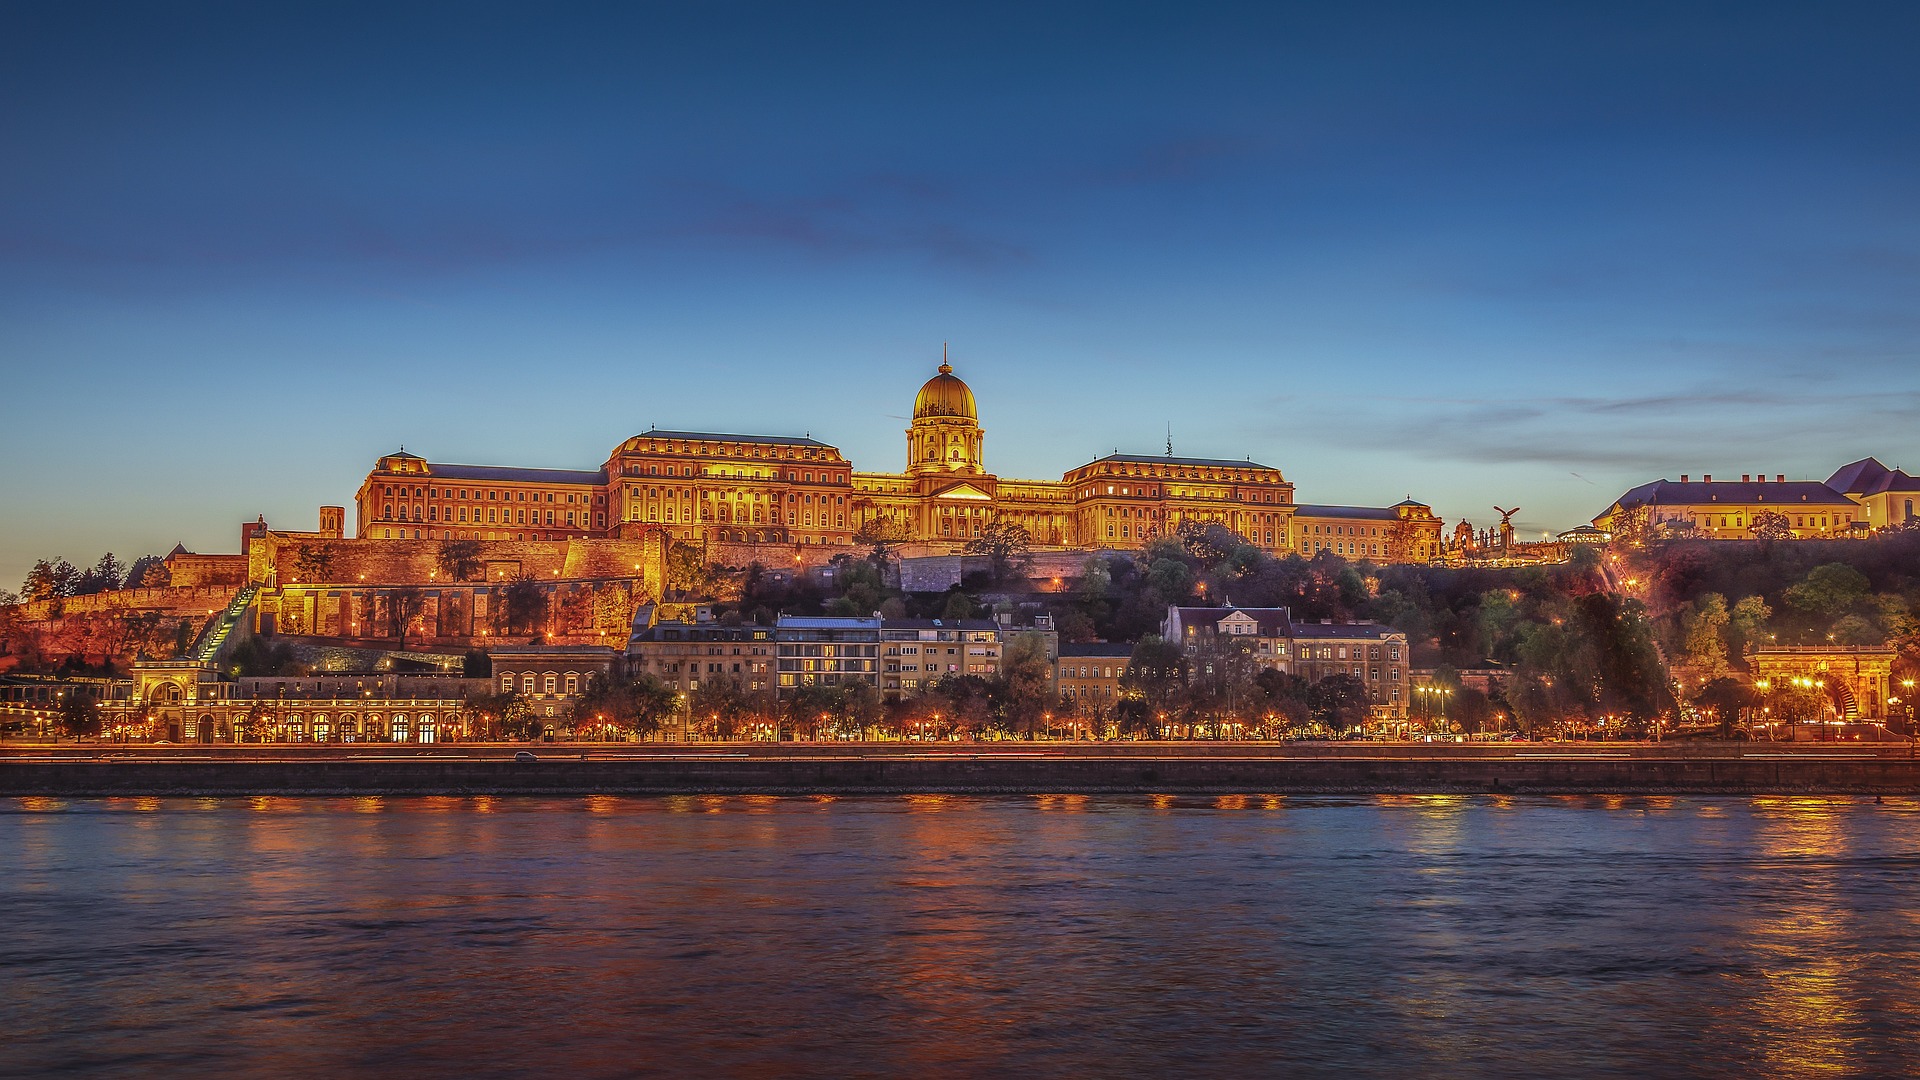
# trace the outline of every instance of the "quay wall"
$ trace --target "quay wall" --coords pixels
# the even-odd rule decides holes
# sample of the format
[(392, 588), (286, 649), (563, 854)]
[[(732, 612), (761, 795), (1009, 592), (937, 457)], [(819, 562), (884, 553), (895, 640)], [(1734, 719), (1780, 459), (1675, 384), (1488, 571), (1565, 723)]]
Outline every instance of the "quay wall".
[(524, 764), (507, 758), (318, 759), (296, 755), (275, 759), (0, 760), (0, 796), (335, 794), (570, 794), (1204, 793), (1393, 794), (1404, 793), (1605, 794), (1920, 794), (1920, 762), (1887, 758), (1626, 758), (1603, 760), (1523, 760), (1464, 757), (1291, 758), (1283, 757), (1020, 757), (1004, 754), (720, 756), (700, 753), (613, 757), (546, 752), (541, 760)]

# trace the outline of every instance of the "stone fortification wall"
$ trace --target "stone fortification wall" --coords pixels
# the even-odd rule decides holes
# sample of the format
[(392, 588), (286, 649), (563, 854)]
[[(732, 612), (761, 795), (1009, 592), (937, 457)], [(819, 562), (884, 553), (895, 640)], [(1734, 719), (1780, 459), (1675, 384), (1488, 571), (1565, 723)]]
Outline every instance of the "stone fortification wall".
[[(985, 556), (946, 554), (908, 554), (904, 552), (899, 560), (901, 588), (909, 592), (931, 592), (944, 591), (961, 583), (965, 574), (988, 571), (989, 563)], [(1027, 575), (1037, 591), (1048, 592), (1066, 589), (1079, 577), (1088, 559), (1115, 553), (1106, 551), (1047, 550), (1032, 552)]]
[(229, 585), (203, 585), (113, 590), (95, 594), (29, 602), (19, 606), (20, 616), (29, 621), (45, 621), (70, 616), (116, 612), (159, 612), (166, 615), (192, 616), (201, 618), (224, 607), (232, 598), (238, 587)]
[(246, 583), (248, 576), (248, 561), (245, 555), (218, 555), (174, 554), (165, 559), (171, 585), (177, 587), (230, 586), (237, 587)]
[[(252, 580), (287, 586), (298, 584), (381, 585), (455, 585), (439, 567), (440, 540), (329, 539), (267, 532), (251, 537), (246, 560)], [(485, 582), (500, 583), (528, 574), (542, 581), (641, 578), (649, 595), (658, 596), (664, 579), (665, 541), (658, 532), (631, 538), (578, 538), (549, 541), (479, 540), (477, 544)], [(323, 549), (328, 558), (323, 581), (310, 580), (315, 574), (300, 569), (305, 549)]]
[(789, 571), (812, 571), (829, 565), (834, 557), (849, 553), (864, 555), (868, 549), (849, 545), (752, 544), (733, 542), (711, 542), (707, 547), (708, 559), (713, 564), (744, 569), (757, 562), (770, 569), (783, 569)]

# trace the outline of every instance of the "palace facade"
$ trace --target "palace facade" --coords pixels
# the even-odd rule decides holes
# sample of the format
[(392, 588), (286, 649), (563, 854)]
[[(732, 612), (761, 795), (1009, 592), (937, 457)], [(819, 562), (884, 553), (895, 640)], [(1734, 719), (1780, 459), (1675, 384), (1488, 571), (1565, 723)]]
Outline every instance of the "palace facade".
[(1793, 539), (1831, 539), (1866, 535), (1875, 529), (1902, 526), (1916, 517), (1915, 504), (1920, 501), (1920, 480), (1870, 457), (1844, 465), (1825, 481), (1788, 481), (1785, 475), (1743, 474), (1738, 481), (1682, 475), (1678, 483), (1661, 479), (1628, 490), (1592, 521), (1595, 527), (1617, 535), (1633, 515), (1644, 507), (1646, 527), (1662, 532), (1704, 539), (1751, 539), (1756, 518), (1767, 511), (1784, 516)]
[(1217, 523), (1273, 553), (1332, 551), (1382, 561), (1426, 561), (1440, 554), (1441, 523), (1428, 506), (1410, 499), (1391, 507), (1295, 506), (1293, 486), (1277, 468), (1252, 461), (1115, 453), (1070, 470), (1058, 481), (1001, 478), (988, 470), (976, 400), (971, 388), (945, 363), (918, 391), (906, 440), (905, 472), (860, 472), (833, 446), (808, 437), (745, 435), (653, 429), (621, 442), (598, 470), (556, 470), (432, 463), (404, 450), (381, 458), (355, 495), (360, 539), (565, 540), (575, 538), (627, 538), (660, 531), (680, 540), (773, 545), (850, 545), (869, 522), (889, 539), (935, 551), (958, 551), (998, 519), (1022, 525), (1039, 549), (1135, 549), (1187, 522)]

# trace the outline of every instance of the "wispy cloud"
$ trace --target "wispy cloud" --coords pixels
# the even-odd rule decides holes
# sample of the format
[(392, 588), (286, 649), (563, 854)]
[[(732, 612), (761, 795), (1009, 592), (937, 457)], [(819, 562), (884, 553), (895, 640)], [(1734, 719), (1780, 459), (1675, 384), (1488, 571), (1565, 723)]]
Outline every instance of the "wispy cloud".
[[(1831, 446), (1834, 432), (1899, 431), (1920, 406), (1920, 393), (1903, 391), (1880, 394), (1733, 390), (1705, 390), (1628, 396), (1545, 396), (1521, 398), (1376, 398), (1360, 421), (1380, 443), (1444, 460), (1480, 465), (1546, 464), (1585, 469), (1615, 469), (1653, 474), (1683, 469), (1709, 471), (1719, 462), (1749, 462), (1759, 468), (1783, 468), (1778, 455), (1794, 453), (1802, 441)], [(1294, 413), (1315, 435), (1348, 435), (1355, 425), (1351, 400), (1342, 400), (1342, 411), (1305, 408)]]

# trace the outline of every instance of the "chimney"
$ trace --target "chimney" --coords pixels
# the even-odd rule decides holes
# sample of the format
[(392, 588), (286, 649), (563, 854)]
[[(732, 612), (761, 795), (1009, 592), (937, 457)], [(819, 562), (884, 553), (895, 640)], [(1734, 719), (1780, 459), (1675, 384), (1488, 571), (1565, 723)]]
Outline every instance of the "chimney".
[(1712, 479), (1710, 474), (1703, 474), (1703, 482), (1707, 483), (1711, 483)]
[(1784, 474), (1776, 474), (1776, 483), (1785, 483), (1785, 478)]
[(1680, 483), (1688, 483), (1690, 479), (1689, 474), (1682, 474), (1680, 477)]
[[(1751, 483), (1751, 474), (1742, 474), (1742, 483)], [(1762, 478), (1764, 482), (1764, 475)]]

